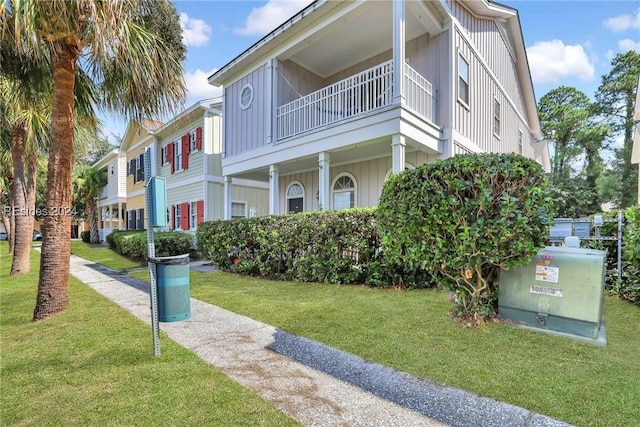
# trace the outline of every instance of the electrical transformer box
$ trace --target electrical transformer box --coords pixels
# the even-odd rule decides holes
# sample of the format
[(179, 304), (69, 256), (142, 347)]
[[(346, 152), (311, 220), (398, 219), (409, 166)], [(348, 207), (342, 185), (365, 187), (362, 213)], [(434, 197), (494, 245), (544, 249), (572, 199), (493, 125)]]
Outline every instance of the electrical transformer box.
[(507, 271), (500, 271), (498, 311), (500, 317), (529, 326), (597, 340), (600, 333), (604, 334), (603, 323), (603, 302), (606, 265), (606, 251), (579, 248), (557, 247), (553, 246), (541, 249), (530, 263)]

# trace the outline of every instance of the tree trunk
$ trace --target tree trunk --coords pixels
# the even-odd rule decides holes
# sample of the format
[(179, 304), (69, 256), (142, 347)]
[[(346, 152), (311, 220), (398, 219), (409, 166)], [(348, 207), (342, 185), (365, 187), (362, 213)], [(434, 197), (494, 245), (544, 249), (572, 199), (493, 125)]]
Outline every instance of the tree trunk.
[(44, 218), (44, 226), (37, 300), (33, 321), (47, 318), (65, 310), (68, 305), (68, 289), (70, 250), (72, 169), (73, 161), (74, 129), (74, 84), (76, 69), (76, 63), (80, 53), (79, 46), (62, 41), (57, 41), (50, 44), (52, 70), (54, 83), (51, 118), (51, 129), (46, 196), (46, 214)]
[(93, 244), (100, 243), (100, 238), (98, 230), (98, 225), (97, 212), (96, 201), (92, 198), (87, 198), (86, 205), (88, 209), (89, 222), (90, 228), (90, 237), (89, 242)]
[(32, 240), (32, 227), (33, 221), (29, 221), (29, 216), (33, 216), (34, 212), (29, 210), (28, 205), (28, 184), (25, 177), (26, 157), (26, 130), (24, 124), (19, 124), (11, 128), (10, 144), (14, 175), (14, 188), (12, 200), (9, 202), (13, 209), (14, 219), (14, 248), (11, 275), (21, 275), (30, 272), (30, 255)]

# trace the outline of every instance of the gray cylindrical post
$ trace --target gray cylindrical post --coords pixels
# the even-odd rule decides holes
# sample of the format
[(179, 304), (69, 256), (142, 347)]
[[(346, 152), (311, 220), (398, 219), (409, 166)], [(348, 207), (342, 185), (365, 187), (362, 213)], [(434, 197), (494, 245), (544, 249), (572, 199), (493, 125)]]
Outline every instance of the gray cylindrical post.
[(621, 261), (622, 257), (622, 249), (623, 229), (622, 225), (623, 221), (623, 217), (622, 210), (618, 211), (618, 251), (617, 262), (618, 280), (621, 280), (622, 276), (622, 265)]

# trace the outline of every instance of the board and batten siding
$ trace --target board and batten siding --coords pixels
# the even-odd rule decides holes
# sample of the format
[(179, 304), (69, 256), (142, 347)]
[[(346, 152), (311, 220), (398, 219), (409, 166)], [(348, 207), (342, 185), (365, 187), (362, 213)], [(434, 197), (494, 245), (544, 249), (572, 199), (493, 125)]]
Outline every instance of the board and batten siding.
[[(392, 162), (392, 157), (385, 157), (376, 159), (335, 166), (331, 166), (330, 179), (331, 186), (337, 177), (344, 173), (352, 175), (356, 181), (356, 207), (378, 206), (384, 182), (391, 172)], [(313, 211), (319, 209), (319, 203), (316, 195), (319, 189), (319, 174), (317, 170), (313, 170), (280, 177), (280, 212), (287, 213), (287, 200), (286, 193), (292, 183), (296, 182), (301, 184), (304, 188), (304, 211)], [(434, 162), (438, 156), (431, 156), (419, 151), (406, 153), (406, 163), (416, 167), (426, 163)]]
[[(481, 18), (475, 15), (458, 2), (448, 0), (447, 3), (459, 25), (455, 23), (454, 48), (455, 62), (457, 66), (459, 52), (469, 61), (469, 105), (456, 101), (454, 109), (455, 113), (453, 126), (457, 131), (484, 151), (491, 152), (519, 152), (520, 148), (518, 139), (519, 131), (523, 136), (522, 155), (533, 157), (533, 149), (530, 143), (532, 138), (528, 130), (524, 102), (513, 53), (514, 48), (506, 30), (502, 24), (493, 19)], [(501, 127), (499, 138), (493, 135), (493, 112), (494, 98), (501, 104)], [(457, 86), (457, 69), (453, 71), (456, 77), (454, 81)]]
[[(271, 86), (271, 70), (264, 64), (224, 89), (225, 100), (224, 104), (225, 124), (224, 156), (234, 156), (264, 146), (267, 142), (267, 136), (271, 119), (269, 115), (271, 98), (269, 91)], [(241, 108), (240, 97), (243, 88), (249, 84), (253, 87), (253, 99), (249, 107), (245, 109)]]
[(326, 85), (325, 79), (321, 77), (301, 66), (289, 60), (278, 61), (277, 78), (277, 94), (278, 106), (286, 104), (315, 91), (320, 89)]
[[(521, 120), (519, 112), (514, 108), (513, 100), (504, 92), (489, 70), (485, 66), (478, 54), (461, 34), (460, 30), (456, 26), (455, 35), (456, 65), (458, 60), (457, 56), (460, 52), (469, 63), (469, 101), (468, 106), (456, 99), (455, 108), (454, 127), (457, 131), (484, 151), (489, 152), (519, 152), (518, 137), (519, 130), (523, 131), (523, 147), (525, 155), (534, 153), (528, 153), (530, 137), (526, 124)], [(493, 127), (494, 123), (494, 99), (500, 103), (500, 136), (494, 135)], [(455, 80), (457, 86), (457, 76)]]

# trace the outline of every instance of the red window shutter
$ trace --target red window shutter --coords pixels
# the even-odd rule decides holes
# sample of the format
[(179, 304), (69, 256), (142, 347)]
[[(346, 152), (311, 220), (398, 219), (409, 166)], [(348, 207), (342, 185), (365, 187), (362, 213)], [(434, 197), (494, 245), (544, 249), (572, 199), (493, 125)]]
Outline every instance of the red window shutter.
[(196, 130), (196, 149), (201, 150), (202, 148), (202, 127), (198, 127)]
[(190, 142), (190, 136), (189, 134), (185, 134), (182, 138), (182, 168), (187, 170), (188, 166), (188, 158)]
[(181, 227), (183, 230), (187, 230), (190, 228), (189, 225), (189, 203), (183, 203), (181, 209)]
[(175, 223), (176, 209), (175, 205), (172, 205), (171, 208), (171, 229), (174, 230), (175, 230)]
[(203, 222), (204, 220), (204, 204), (203, 200), (198, 200), (197, 203), (197, 224), (199, 224)]
[(175, 172), (175, 168), (174, 149), (174, 144), (170, 142), (167, 146), (167, 155), (169, 162), (171, 165), (171, 172), (172, 174)]

